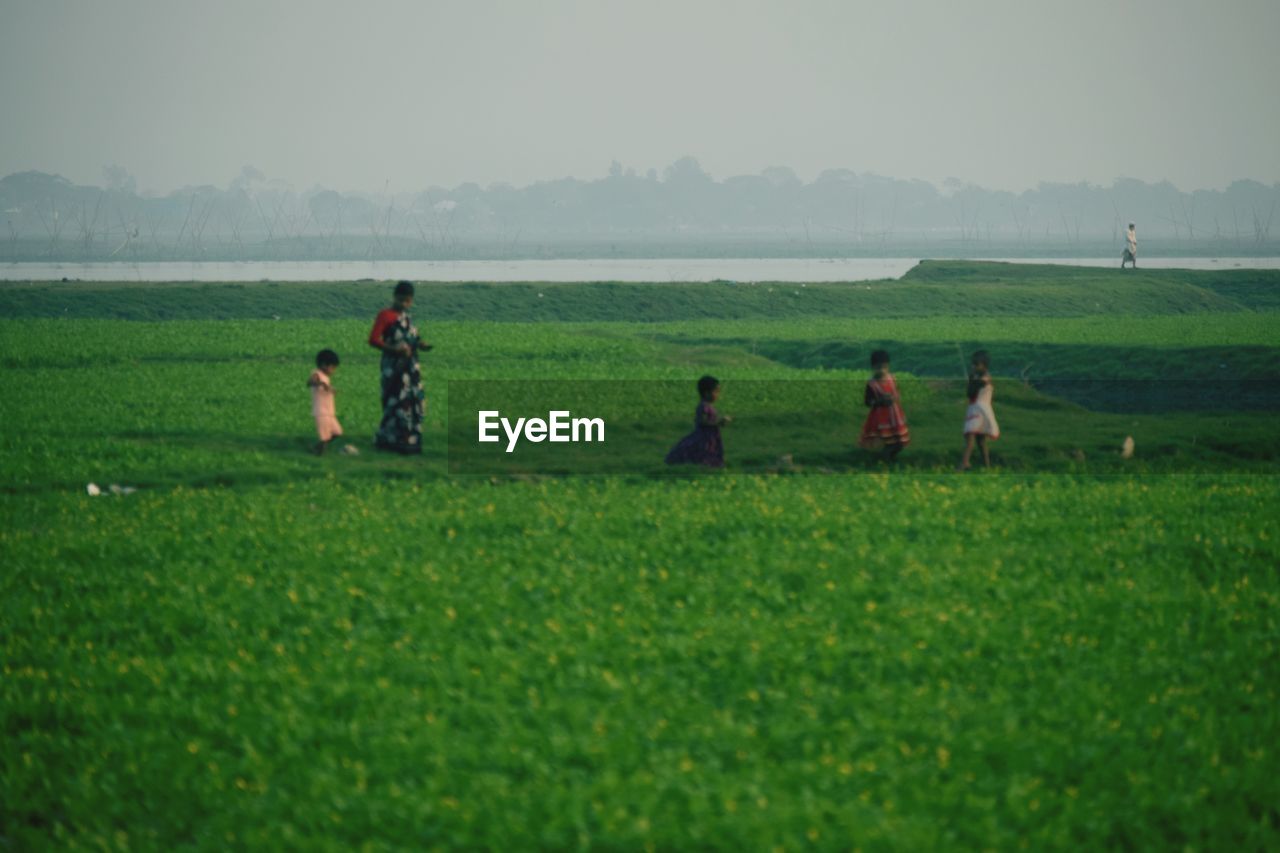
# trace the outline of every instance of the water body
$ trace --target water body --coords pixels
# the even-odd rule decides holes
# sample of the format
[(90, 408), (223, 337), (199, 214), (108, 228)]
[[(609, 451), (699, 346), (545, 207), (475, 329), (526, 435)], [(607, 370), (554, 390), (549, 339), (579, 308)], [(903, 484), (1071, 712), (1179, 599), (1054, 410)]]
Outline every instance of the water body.
[[(876, 280), (900, 277), (919, 261), (913, 258), (858, 258), (850, 259), (593, 259), (482, 261), (346, 261), (35, 263), (0, 264), (0, 281), (190, 281), (205, 282), (398, 280), (457, 282), (462, 281), (503, 282), (684, 282), (729, 281), (828, 282)], [(1280, 257), (1141, 257), (1142, 269), (1280, 269)], [(1117, 268), (1119, 258), (1041, 259), (988, 258), (983, 260)]]

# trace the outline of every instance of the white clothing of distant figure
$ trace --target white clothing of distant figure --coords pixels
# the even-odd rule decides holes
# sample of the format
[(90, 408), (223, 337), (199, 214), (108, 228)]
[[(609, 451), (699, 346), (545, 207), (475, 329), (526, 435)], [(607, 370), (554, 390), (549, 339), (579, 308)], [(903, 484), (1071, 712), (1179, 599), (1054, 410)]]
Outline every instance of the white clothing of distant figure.
[(989, 382), (983, 384), (966, 409), (964, 425), (964, 435), (980, 435), (993, 440), (1000, 438), (1000, 429), (994, 413), (992, 404), (993, 392), (993, 385)]
[(1129, 223), (1126, 238), (1126, 246), (1123, 252), (1121, 268), (1124, 269), (1125, 264), (1131, 262), (1134, 269), (1136, 269), (1136, 260), (1137, 246), (1136, 227), (1134, 223)]

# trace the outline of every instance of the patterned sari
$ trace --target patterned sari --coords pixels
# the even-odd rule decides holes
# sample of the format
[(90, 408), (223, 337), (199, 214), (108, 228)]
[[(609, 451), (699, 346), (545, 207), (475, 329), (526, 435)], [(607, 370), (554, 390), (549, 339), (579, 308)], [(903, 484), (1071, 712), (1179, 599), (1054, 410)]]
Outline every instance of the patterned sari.
[(407, 312), (400, 312), (395, 321), (386, 326), (381, 337), (384, 344), (394, 347), (406, 344), (412, 349), (410, 355), (383, 352), (381, 360), (381, 397), (383, 414), (375, 439), (377, 447), (407, 454), (421, 453), (422, 422), (425, 414), (425, 395), (422, 387), (417, 353), (419, 334)]

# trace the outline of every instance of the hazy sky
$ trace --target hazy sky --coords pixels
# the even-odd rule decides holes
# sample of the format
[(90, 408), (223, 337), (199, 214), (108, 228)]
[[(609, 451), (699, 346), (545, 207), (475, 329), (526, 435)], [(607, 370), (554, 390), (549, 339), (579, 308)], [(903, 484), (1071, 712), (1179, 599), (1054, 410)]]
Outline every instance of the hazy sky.
[(1024, 189), (1043, 181), (1170, 180), (1183, 189), (1223, 187), (1235, 178), (1280, 181), (1280, 1), (1112, 0), (746, 2), (742, 0), (432, 2), (112, 0), (0, 0), (0, 175), (28, 168), (60, 173), (77, 182), (101, 184), (103, 166), (115, 162), (133, 172), (141, 188), (163, 191), (194, 182), (224, 185), (247, 163), (299, 187), (412, 190), (467, 181), (524, 183), (563, 176), (600, 177), (614, 158), (642, 173), (691, 154), (717, 179), (787, 164), (806, 180), (832, 167), (940, 181), (952, 176), (993, 188)]

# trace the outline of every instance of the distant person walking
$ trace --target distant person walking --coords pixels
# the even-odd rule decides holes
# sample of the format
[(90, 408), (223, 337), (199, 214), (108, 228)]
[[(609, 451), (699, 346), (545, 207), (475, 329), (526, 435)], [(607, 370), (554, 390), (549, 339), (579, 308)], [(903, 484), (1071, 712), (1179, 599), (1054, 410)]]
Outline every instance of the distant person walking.
[(409, 313), (414, 297), (414, 287), (410, 281), (400, 281), (394, 289), (392, 306), (377, 315), (368, 339), (368, 344), (382, 352), (380, 376), (381, 387), (382, 417), (375, 439), (378, 448), (406, 454), (417, 454), (421, 452), (422, 423), (425, 412), (425, 395), (422, 387), (417, 352), (431, 349), (430, 345), (423, 343)]
[(1124, 269), (1126, 263), (1132, 263), (1132, 268), (1136, 269), (1137, 240), (1135, 223), (1129, 223), (1126, 235), (1126, 245), (1123, 251), (1121, 268)]

